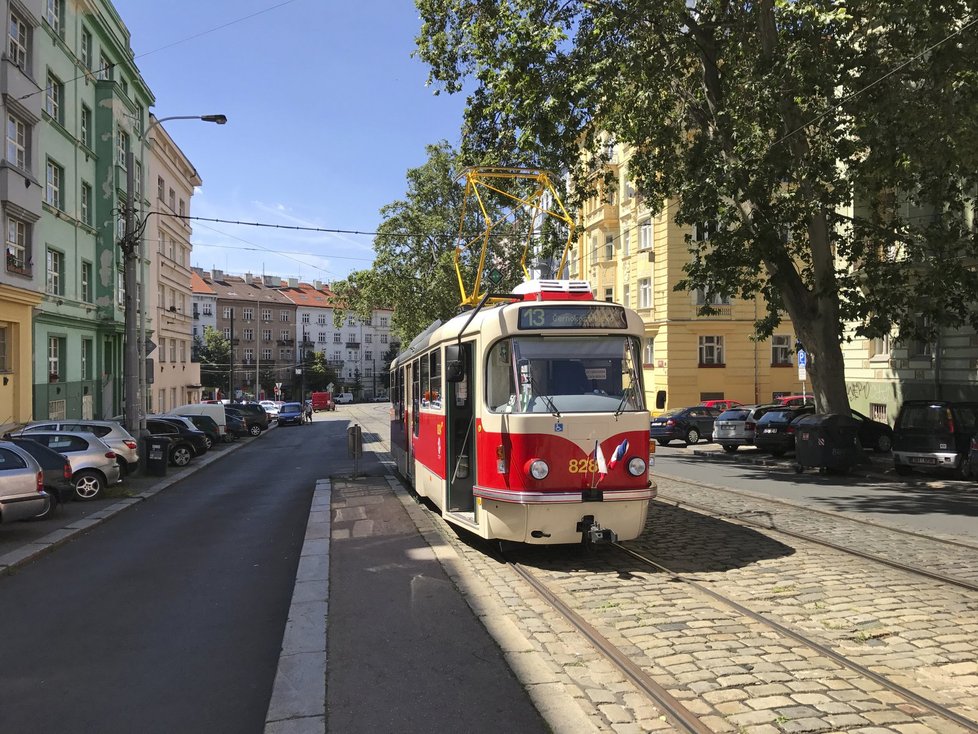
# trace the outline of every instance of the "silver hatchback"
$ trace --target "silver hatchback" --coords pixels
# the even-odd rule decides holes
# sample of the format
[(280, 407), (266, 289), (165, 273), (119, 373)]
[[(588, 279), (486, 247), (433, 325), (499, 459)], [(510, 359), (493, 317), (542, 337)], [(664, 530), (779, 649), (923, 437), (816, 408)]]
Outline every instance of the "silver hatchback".
[(54, 432), (92, 433), (110, 447), (117, 454), (117, 460), (124, 476), (135, 472), (139, 464), (138, 444), (135, 438), (118, 422), (109, 420), (94, 420), (74, 419), (76, 420), (38, 421), (29, 424), (12, 435), (22, 435), (34, 431)]
[(71, 465), (73, 486), (77, 498), (84, 501), (93, 500), (101, 496), (106, 486), (118, 483), (121, 477), (121, 472), (115, 452), (99, 438), (90, 433), (48, 432), (32, 431), (27, 434), (33, 440), (65, 456)]
[(749, 446), (754, 444), (754, 434), (756, 422), (766, 413), (779, 406), (772, 404), (746, 405), (736, 406), (725, 411), (718, 416), (714, 425), (713, 440), (721, 445), (724, 451), (731, 453), (737, 451), (740, 446)]
[(44, 512), (49, 505), (48, 495), (43, 491), (43, 475), (41, 467), (29, 453), (12, 443), (0, 441), (0, 522), (5, 523), (34, 517)]

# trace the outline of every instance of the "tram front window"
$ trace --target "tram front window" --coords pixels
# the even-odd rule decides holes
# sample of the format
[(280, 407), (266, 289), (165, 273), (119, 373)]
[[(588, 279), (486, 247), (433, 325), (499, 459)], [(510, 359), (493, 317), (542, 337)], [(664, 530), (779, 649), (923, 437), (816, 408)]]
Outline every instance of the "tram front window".
[(487, 402), (493, 412), (512, 413), (583, 413), (639, 411), (645, 409), (639, 380), (640, 360), (640, 345), (636, 339), (620, 336), (566, 337), (548, 336), (522, 336), (502, 340), (493, 346), (488, 356), (487, 371)]

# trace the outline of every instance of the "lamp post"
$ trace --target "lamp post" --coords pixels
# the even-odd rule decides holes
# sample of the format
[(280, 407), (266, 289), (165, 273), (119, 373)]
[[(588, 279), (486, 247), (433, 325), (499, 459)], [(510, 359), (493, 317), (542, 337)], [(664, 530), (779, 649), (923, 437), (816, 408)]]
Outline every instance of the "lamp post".
[[(135, 188), (134, 156), (131, 149), (126, 153), (127, 197), (124, 216), (125, 232), (121, 245), (124, 255), (124, 278), (125, 292), (124, 371), (125, 417), (127, 429), (134, 434), (145, 435), (145, 409), (146, 393), (145, 351), (146, 275), (139, 282), (139, 336), (136, 340), (137, 308), (137, 263), (145, 263), (145, 243), (140, 235), (137, 249), (134, 200)], [(140, 136), (141, 150), (140, 162), (144, 159), (146, 139), (151, 130), (165, 121), (183, 119), (196, 119), (221, 125), (226, 124), (227, 118), (222, 114), (209, 115), (173, 116), (153, 119)], [(140, 192), (146, 191), (141, 180)]]

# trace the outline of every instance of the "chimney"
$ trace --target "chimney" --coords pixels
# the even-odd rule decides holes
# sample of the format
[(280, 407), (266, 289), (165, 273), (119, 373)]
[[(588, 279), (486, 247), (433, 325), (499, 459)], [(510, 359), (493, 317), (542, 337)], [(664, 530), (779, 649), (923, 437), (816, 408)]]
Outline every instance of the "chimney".
[(267, 275), (263, 275), (263, 283), (265, 287), (273, 287), (277, 285), (275, 276)]
[(313, 283), (313, 285), (315, 290), (321, 290), (323, 285), (321, 281), (317, 280), (316, 279)]
[(288, 279), (288, 287), (293, 289), (298, 288), (299, 283), (298, 278), (291, 277), (289, 278)]
[(244, 283), (250, 285), (252, 282), (253, 277), (251, 273), (247, 271), (244, 275)]
[(212, 280), (220, 282), (224, 280), (224, 274), (222, 270), (216, 269), (212, 269)]

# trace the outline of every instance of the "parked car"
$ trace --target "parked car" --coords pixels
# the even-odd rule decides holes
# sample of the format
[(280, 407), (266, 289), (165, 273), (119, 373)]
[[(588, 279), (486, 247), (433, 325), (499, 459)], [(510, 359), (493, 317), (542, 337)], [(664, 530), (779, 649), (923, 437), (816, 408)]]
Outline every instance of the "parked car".
[(226, 421), (225, 406), (219, 403), (209, 404), (195, 403), (176, 407), (168, 412), (169, 415), (179, 415), (191, 418), (202, 415), (210, 418), (218, 427), (219, 435), (219, 439), (214, 439), (215, 443), (219, 440), (225, 440), (226, 428)]
[(33, 431), (56, 432), (92, 433), (109, 446), (116, 454), (123, 476), (133, 473), (138, 469), (139, 463), (138, 442), (117, 420), (89, 420), (75, 419), (58, 421), (49, 420), (32, 422), (13, 435), (22, 435)]
[(344, 392), (342, 393), (338, 393), (334, 395), (333, 400), (333, 404), (350, 404), (354, 402), (354, 395), (350, 392)]
[(971, 474), (970, 458), (972, 438), (978, 429), (978, 403), (948, 401), (908, 400), (903, 403), (897, 416), (892, 437), (892, 450), (895, 472), (905, 476), (915, 469), (926, 469), (955, 472), (967, 477)]
[(650, 436), (661, 445), (666, 446), (673, 440), (683, 440), (688, 445), (696, 444), (701, 437), (712, 438), (715, 419), (723, 412), (716, 408), (701, 406), (694, 406), (668, 411), (652, 419), (650, 423)]
[(888, 424), (874, 420), (854, 410), (850, 410), (851, 417), (858, 422), (858, 430), (860, 445), (865, 449), (870, 449), (876, 452), (883, 453), (891, 451), (893, 430)]
[(278, 418), (279, 427), (290, 424), (302, 425), (305, 421), (305, 411), (304, 406), (300, 403), (285, 403), (279, 411)]
[(65, 456), (71, 464), (72, 474), (71, 480), (77, 500), (88, 501), (96, 499), (102, 495), (106, 486), (113, 485), (121, 481), (121, 471), (115, 452), (103, 441), (92, 433), (72, 432), (52, 432), (30, 431), (29, 438)]
[(701, 402), (700, 405), (707, 407), (717, 408), (723, 411), (734, 407), (743, 405), (741, 402), (730, 399), (715, 399), (713, 400), (706, 400)]
[(277, 402), (269, 400), (264, 400), (257, 403), (264, 408), (270, 419), (274, 419), (278, 415), (280, 406)]
[(246, 437), (251, 435), (248, 426), (246, 419), (241, 413), (228, 409), (227, 414), (227, 435), (230, 437), (229, 440), (235, 440), (240, 437)]
[(235, 403), (227, 407), (237, 410), (248, 418), (248, 424), (250, 435), (257, 436), (269, 427), (269, 416), (264, 407), (257, 403)]
[(50, 501), (45, 511), (38, 515), (33, 519), (44, 519), (50, 516), (59, 505), (72, 499), (75, 494), (72, 478), (73, 474), (69, 460), (63, 455), (43, 444), (23, 436), (9, 437), (9, 442), (28, 452), (40, 465), (44, 480), (44, 490), (49, 495)]
[(225, 433), (220, 430), (220, 428), (213, 418), (207, 415), (179, 415), (175, 416), (167, 414), (159, 417), (166, 418), (177, 417), (188, 423), (190, 427), (205, 434), (206, 438), (206, 447), (208, 451), (217, 443), (223, 441)]
[(792, 422), (800, 416), (815, 414), (815, 405), (801, 405), (799, 406), (778, 406), (766, 412), (756, 423), (754, 434), (754, 445), (760, 450), (770, 453), (775, 456), (782, 456), (795, 448), (795, 427)]
[(184, 437), (192, 443), (196, 457), (205, 454), (213, 444), (206, 432), (200, 430), (194, 425), (189, 416), (159, 415), (155, 415), (146, 417), (166, 421), (186, 430)]
[(815, 405), (814, 396), (809, 394), (804, 395), (793, 395), (781, 396), (775, 399), (775, 402), (779, 405), (792, 407), (806, 405)]
[(44, 479), (42, 469), (36, 460), (24, 449), (10, 442), (2, 441), (0, 445), (0, 524), (34, 517), (45, 512), (50, 503), (49, 497), (44, 490)]
[(164, 436), (171, 440), (168, 449), (170, 463), (176, 466), (186, 466), (198, 452), (194, 445), (197, 441), (203, 449), (203, 443), (199, 437), (200, 431), (192, 431), (182, 425), (164, 420), (147, 417), (146, 424), (149, 434), (155, 436)]
[(727, 409), (716, 418), (713, 435), (714, 441), (720, 444), (725, 451), (731, 453), (737, 451), (739, 447), (753, 445), (756, 423), (763, 415), (778, 406), (771, 404), (760, 405), (740, 405)]

